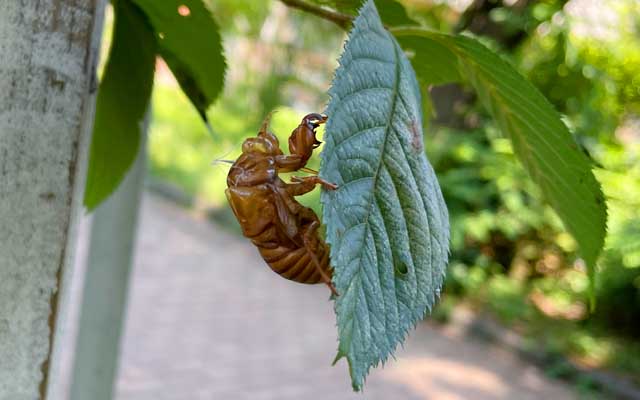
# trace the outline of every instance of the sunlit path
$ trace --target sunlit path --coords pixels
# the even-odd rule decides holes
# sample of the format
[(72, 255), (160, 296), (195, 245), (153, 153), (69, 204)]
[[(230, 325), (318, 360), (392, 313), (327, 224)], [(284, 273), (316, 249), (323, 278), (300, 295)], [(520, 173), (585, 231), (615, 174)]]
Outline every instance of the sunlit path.
[(549, 380), (540, 371), (507, 352), (489, 346), (483, 342), (461, 338), (447, 330), (421, 324), (398, 354), (398, 359), (373, 372), (367, 380), (364, 395), (353, 394), (344, 361), (331, 366), (336, 347), (335, 319), (326, 287), (295, 284), (282, 279), (268, 269), (248, 242), (230, 235), (207, 221), (153, 195), (145, 195), (138, 236), (137, 252), (117, 389), (117, 400), (266, 399), (428, 399), (432, 400), (533, 399), (565, 399), (574, 397), (572, 390), (559, 382)]

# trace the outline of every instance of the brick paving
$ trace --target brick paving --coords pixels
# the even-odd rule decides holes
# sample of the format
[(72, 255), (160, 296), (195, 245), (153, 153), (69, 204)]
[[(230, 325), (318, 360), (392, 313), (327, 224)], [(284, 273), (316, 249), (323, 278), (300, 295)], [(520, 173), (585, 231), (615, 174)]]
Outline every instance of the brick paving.
[(250, 244), (161, 198), (146, 193), (143, 203), (129, 306), (116, 393), (117, 400), (248, 399), (254, 400), (323, 399), (431, 399), (435, 400), (484, 399), (567, 399), (576, 397), (573, 390), (558, 381), (551, 380), (510, 353), (446, 328), (439, 328), (427, 323), (420, 324), (397, 356), (382, 369), (378, 368), (368, 378), (364, 394), (352, 393), (345, 360), (331, 367), (337, 344), (334, 314), (326, 286), (306, 286), (286, 281), (270, 271)]

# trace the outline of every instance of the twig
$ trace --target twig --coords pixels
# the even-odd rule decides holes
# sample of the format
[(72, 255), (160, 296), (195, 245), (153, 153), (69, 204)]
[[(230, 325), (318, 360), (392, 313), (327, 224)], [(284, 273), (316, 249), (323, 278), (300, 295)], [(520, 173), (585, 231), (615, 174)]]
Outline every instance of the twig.
[(280, 1), (289, 7), (294, 8), (311, 13), (321, 18), (325, 19), (334, 23), (346, 31), (350, 28), (354, 18), (352, 16), (328, 9), (312, 4), (306, 2), (302, 0), (282, 0)]

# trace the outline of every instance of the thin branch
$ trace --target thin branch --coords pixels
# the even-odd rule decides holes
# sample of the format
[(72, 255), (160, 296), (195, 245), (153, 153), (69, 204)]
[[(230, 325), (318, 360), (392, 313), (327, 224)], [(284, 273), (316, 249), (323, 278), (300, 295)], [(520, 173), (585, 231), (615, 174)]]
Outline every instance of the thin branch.
[(282, 0), (280, 1), (289, 7), (298, 9), (310, 13), (334, 23), (346, 31), (351, 27), (354, 17), (318, 6), (313, 4), (308, 3), (302, 0)]

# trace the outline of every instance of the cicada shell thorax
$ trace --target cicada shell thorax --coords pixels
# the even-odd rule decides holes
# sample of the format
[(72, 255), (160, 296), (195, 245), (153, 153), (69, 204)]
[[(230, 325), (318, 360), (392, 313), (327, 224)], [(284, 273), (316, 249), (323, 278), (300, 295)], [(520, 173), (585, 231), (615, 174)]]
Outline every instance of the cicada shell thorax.
[[(318, 241), (317, 247), (311, 251), (303, 246), (290, 247), (285, 245), (280, 245), (273, 248), (263, 247), (256, 243), (261, 255), (273, 271), (285, 278), (300, 283), (313, 284), (326, 282), (327, 278), (331, 278), (332, 273), (329, 261), (329, 247), (322, 241)], [(316, 258), (318, 265), (316, 265), (312, 257)]]

